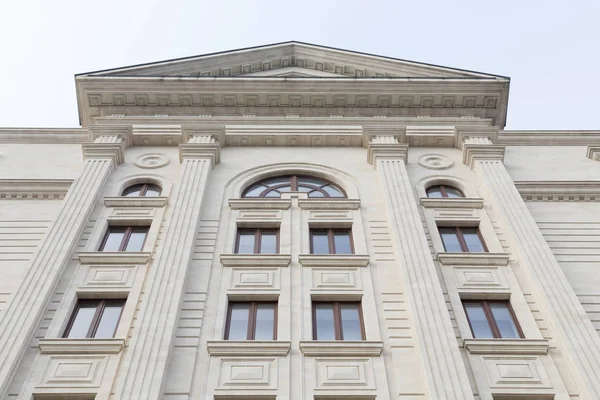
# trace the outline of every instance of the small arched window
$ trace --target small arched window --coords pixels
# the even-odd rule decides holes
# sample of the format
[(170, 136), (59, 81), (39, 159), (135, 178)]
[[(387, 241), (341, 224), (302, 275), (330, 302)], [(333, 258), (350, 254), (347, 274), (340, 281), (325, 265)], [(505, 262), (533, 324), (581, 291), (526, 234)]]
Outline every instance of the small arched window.
[(346, 196), (340, 188), (330, 182), (323, 179), (301, 175), (287, 175), (275, 177), (265, 179), (255, 183), (247, 188), (242, 195), (243, 198), (260, 198), (264, 197), (271, 198), (280, 198), (282, 193), (289, 192), (303, 192), (307, 193), (309, 198), (345, 198)]
[(454, 187), (446, 185), (435, 185), (430, 187), (426, 189), (427, 197), (432, 198), (460, 198), (465, 197), (461, 191)]
[(123, 191), (122, 196), (129, 197), (143, 196), (148, 197), (155, 197), (160, 196), (161, 192), (161, 188), (156, 185), (148, 183), (142, 183), (136, 184), (128, 187)]

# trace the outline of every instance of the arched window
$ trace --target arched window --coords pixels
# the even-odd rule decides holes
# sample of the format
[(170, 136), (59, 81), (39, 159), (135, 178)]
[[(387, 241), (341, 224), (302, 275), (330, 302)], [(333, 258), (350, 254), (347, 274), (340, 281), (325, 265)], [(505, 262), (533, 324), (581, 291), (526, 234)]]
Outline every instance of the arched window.
[(135, 184), (126, 188), (123, 192), (121, 196), (131, 197), (142, 196), (149, 197), (153, 197), (160, 196), (161, 192), (161, 188), (156, 185), (148, 183), (142, 183), (138, 184)]
[(432, 198), (460, 198), (465, 197), (461, 191), (454, 187), (446, 185), (435, 185), (430, 187), (426, 189), (427, 197)]
[(259, 198), (263, 197), (272, 198), (280, 198), (282, 193), (289, 192), (306, 192), (309, 198), (345, 198), (346, 196), (340, 188), (330, 182), (323, 179), (301, 175), (287, 175), (264, 179), (250, 186), (243, 192), (242, 197), (247, 198)]

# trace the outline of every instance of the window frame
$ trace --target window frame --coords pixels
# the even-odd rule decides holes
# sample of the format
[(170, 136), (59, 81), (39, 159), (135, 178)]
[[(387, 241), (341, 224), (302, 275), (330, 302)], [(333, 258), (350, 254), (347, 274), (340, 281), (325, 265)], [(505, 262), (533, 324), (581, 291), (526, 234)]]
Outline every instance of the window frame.
[(333, 316), (335, 340), (338, 341), (344, 341), (341, 314), (341, 305), (348, 304), (356, 305), (359, 314), (359, 318), (361, 335), (361, 341), (365, 341), (366, 337), (365, 326), (361, 301), (312, 301), (312, 334), (313, 340), (318, 341), (317, 334), (316, 306), (320, 304), (326, 304), (333, 305)]
[[(78, 301), (72, 312), (63, 334), (63, 338), (69, 339), (68, 335), (69, 335), (82, 304), (89, 303), (97, 303), (96, 310), (84, 339), (97, 339), (93, 336), (96, 334), (98, 327), (107, 304), (121, 303), (121, 310), (111, 338), (114, 338), (121, 320), (127, 299), (126, 298), (106, 299), (88, 299), (84, 298), (76, 300)], [(107, 338), (98, 338), (102, 340)]]
[(355, 254), (354, 242), (351, 228), (309, 228), (309, 238), (310, 254), (315, 254), (314, 251), (313, 240), (314, 232), (320, 232), (327, 231), (328, 245), (329, 252), (327, 254), (331, 255), (342, 254), (346, 253), (337, 253), (335, 247), (335, 232), (347, 232), (349, 237), (350, 245), (350, 254)]
[(456, 197), (449, 197), (446, 191), (446, 188), (451, 188), (461, 194), (461, 197), (457, 197), (460, 198), (465, 198), (465, 193), (464, 195), (463, 191), (456, 187), (451, 185), (441, 184), (437, 184), (439, 185), (432, 185), (426, 188), (425, 191), (427, 197), (430, 198), (436, 198), (434, 197), (430, 197), (429, 195), (429, 191), (435, 188), (439, 188), (439, 190), (441, 194), (441, 198), (458, 198)]
[(278, 301), (229, 301), (227, 307), (226, 322), (225, 327), (224, 340), (229, 340), (231, 321), (232, 305), (239, 304), (245, 304), (249, 305), (248, 312), (248, 326), (245, 340), (255, 340), (256, 328), (256, 318), (258, 305), (269, 304), (273, 306), (274, 313), (273, 334), (273, 340), (277, 340), (278, 314)]
[(445, 252), (448, 252), (442, 234), (442, 230), (447, 229), (454, 229), (459, 243), (461, 247), (461, 252), (466, 253), (478, 253), (476, 252), (471, 252), (468, 247), (463, 235), (462, 230), (465, 229), (475, 229), (478, 237), (481, 243), (484, 250), (483, 253), (488, 253), (489, 251), (484, 239), (478, 226), (476, 227), (470, 227), (448, 226), (438, 226), (438, 232)]
[[(336, 184), (327, 179), (316, 176), (297, 174), (292, 174), (288, 175), (283, 175), (268, 177), (257, 181), (247, 186), (243, 191), (240, 198), (254, 198), (258, 199), (267, 198), (277, 198), (267, 196), (269, 193), (282, 187), (290, 186), (290, 192), (298, 192), (298, 182), (303, 178), (309, 178), (321, 180), (326, 183), (320, 186), (312, 184), (302, 184), (302, 186), (312, 187), (312, 191), (307, 192), (308, 198), (327, 199), (347, 199), (348, 197), (346, 192)], [(289, 182), (281, 183), (271, 186), (267, 186), (261, 182), (274, 178), (289, 178)], [(257, 196), (245, 196), (249, 191), (258, 185), (262, 185), (266, 188)], [(343, 195), (341, 196), (332, 196), (325, 190), (323, 188), (329, 185), (333, 187)], [(324, 196), (320, 197), (310, 196), (309, 193), (316, 190)]]
[[(145, 197), (149, 186), (157, 187), (159, 192), (158, 196), (162, 195), (162, 188), (159, 186), (155, 184), (146, 182), (147, 183), (141, 183), (133, 184), (128, 186), (124, 189), (122, 190), (121, 195), (123, 197)], [(132, 188), (137, 186), (141, 186), (140, 193), (136, 196), (130, 196), (123, 194), (127, 191)]]
[[(238, 228), (236, 234), (236, 239), (234, 249), (234, 254), (280, 254), (280, 228)], [(276, 240), (276, 253), (262, 253), (260, 252), (262, 241), (262, 235), (267, 232), (275, 232)], [(239, 253), (240, 239), (241, 235), (244, 231), (249, 232), (254, 231), (254, 248), (252, 253)]]
[(477, 339), (474, 332), (466, 307), (467, 304), (480, 304), (486, 318), (489, 327), (492, 333), (494, 339), (503, 339), (495, 319), (489, 305), (494, 303), (506, 305), (510, 315), (511, 315), (512, 321), (519, 335), (519, 339), (524, 339), (525, 337), (513, 308), (509, 300), (486, 300), (464, 299), (461, 300), (463, 309), (471, 332), (472, 337)]
[(117, 252), (125, 252), (130, 239), (134, 229), (137, 228), (145, 228), (146, 230), (144, 240), (139, 251), (143, 251), (144, 246), (146, 241), (148, 237), (150, 227), (146, 225), (138, 226), (113, 225), (109, 225), (98, 249), (99, 252), (103, 252), (103, 250), (107, 242), (112, 229), (119, 228), (125, 228), (125, 232), (118, 249)]

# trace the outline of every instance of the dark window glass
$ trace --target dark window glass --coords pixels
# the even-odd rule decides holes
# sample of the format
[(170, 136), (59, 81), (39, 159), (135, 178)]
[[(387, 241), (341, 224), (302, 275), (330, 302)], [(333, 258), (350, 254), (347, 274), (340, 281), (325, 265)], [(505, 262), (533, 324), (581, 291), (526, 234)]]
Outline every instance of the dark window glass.
[(516, 322), (511, 308), (509, 302), (505, 301), (465, 301), (463, 304), (474, 338), (522, 338), (523, 336)]
[(354, 254), (350, 230), (344, 229), (311, 229), (310, 234), (311, 254)]
[(151, 184), (137, 184), (130, 186), (123, 191), (122, 196), (132, 197), (136, 196), (140, 196), (153, 197), (160, 196), (161, 190), (158, 186)]
[(245, 198), (252, 197), (261, 197), (276, 198), (281, 196), (281, 193), (290, 192), (307, 192), (309, 198), (338, 197), (346, 197), (343, 191), (338, 187), (332, 183), (322, 179), (313, 177), (298, 175), (285, 176), (270, 178), (260, 181), (248, 187), (241, 196)]
[(426, 191), (427, 197), (434, 198), (460, 198), (464, 197), (463, 193), (459, 190), (451, 186), (443, 185), (436, 185), (428, 187)]
[(64, 337), (69, 338), (113, 338), (126, 300), (80, 300), (77, 305), (65, 332)]
[(239, 254), (277, 254), (279, 251), (279, 231), (274, 229), (267, 229), (257, 228), (255, 229), (238, 229), (235, 252)]
[(110, 226), (108, 229), (101, 245), (99, 251), (111, 252), (124, 251), (141, 251), (143, 247), (148, 231), (148, 227), (137, 227), (115, 226)]
[(439, 232), (446, 252), (487, 252), (487, 249), (481, 237), (479, 230), (475, 228), (447, 227), (440, 227)]
[(231, 302), (229, 306), (225, 337), (226, 340), (276, 340), (276, 308), (277, 304), (272, 302)]
[(361, 307), (360, 303), (348, 302), (332, 302), (334, 303), (315, 302), (313, 305), (313, 336), (315, 340), (364, 340), (364, 334)]

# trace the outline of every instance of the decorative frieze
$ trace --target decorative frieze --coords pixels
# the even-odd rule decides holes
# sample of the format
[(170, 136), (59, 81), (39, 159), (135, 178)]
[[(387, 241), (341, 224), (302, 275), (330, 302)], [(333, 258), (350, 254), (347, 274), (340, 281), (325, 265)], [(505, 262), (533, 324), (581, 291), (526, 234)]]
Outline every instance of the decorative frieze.
[(49, 180), (25, 179), (0, 179), (0, 200), (22, 200), (26, 199), (39, 200), (50, 200), (63, 199), (68, 191), (73, 182), (72, 180), (63, 179)]

